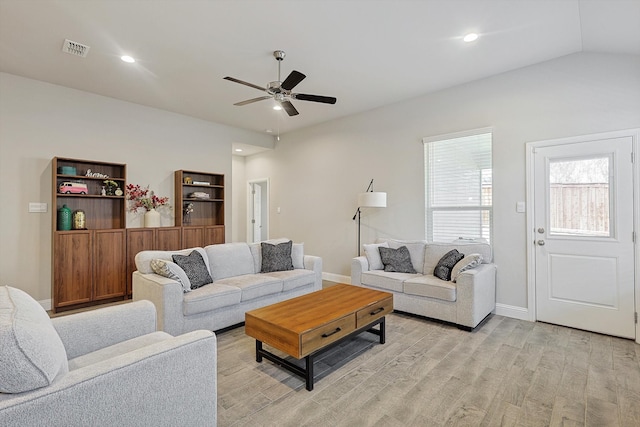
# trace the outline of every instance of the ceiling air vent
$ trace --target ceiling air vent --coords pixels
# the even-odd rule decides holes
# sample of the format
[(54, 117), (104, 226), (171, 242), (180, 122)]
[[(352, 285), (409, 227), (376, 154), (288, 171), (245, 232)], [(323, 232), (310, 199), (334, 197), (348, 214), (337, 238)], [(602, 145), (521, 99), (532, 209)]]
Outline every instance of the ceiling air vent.
[(86, 45), (66, 39), (65, 40), (62, 49), (62, 51), (73, 55), (82, 57), (86, 57), (90, 47)]

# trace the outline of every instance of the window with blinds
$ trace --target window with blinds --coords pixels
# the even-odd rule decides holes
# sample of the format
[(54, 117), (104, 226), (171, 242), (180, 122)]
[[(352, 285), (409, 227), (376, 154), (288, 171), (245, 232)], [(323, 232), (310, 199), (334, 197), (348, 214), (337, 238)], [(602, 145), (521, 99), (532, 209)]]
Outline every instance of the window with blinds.
[(491, 243), (492, 227), (492, 134), (490, 129), (481, 130), (429, 138), (424, 138), (425, 180), (425, 218), (426, 240), (433, 242), (450, 242), (460, 239), (484, 239)]

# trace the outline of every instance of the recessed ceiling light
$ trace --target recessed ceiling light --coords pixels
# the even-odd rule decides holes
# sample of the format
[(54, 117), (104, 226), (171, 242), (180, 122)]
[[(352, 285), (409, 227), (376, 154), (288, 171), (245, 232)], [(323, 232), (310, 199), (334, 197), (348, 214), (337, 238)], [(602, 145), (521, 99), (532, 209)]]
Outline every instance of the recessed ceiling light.
[(128, 63), (134, 63), (135, 61), (136, 60), (132, 57), (127, 55), (123, 55), (122, 57), (121, 55), (121, 60)]
[(466, 35), (465, 35), (463, 39), (466, 42), (472, 42), (478, 39), (478, 34), (474, 33), (470, 33)]
[(241, 152), (244, 151), (240, 148), (236, 148), (235, 151), (237, 152)]
[(266, 129), (265, 132), (268, 133), (272, 133), (273, 132), (272, 129)]

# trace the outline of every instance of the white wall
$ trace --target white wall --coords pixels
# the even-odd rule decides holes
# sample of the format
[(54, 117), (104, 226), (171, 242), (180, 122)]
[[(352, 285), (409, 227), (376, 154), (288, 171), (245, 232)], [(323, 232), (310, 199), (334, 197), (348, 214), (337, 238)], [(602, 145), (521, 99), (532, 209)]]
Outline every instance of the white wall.
[[(12, 75), (0, 72), (0, 183), (0, 272), (0, 284), (17, 286), (41, 301), (51, 298), (51, 232), (52, 226), (51, 185), (51, 160), (55, 156), (123, 163), (127, 163), (127, 182), (149, 186), (159, 195), (169, 196), (174, 204), (173, 171), (180, 169), (225, 173), (227, 186), (225, 197), (227, 201), (225, 216), (227, 240), (232, 236), (232, 142), (262, 145), (271, 144), (272, 137), (222, 125)], [(28, 213), (28, 202), (47, 202), (48, 213)], [(127, 227), (138, 227), (142, 225), (140, 216), (128, 214)], [(173, 225), (173, 215), (164, 215), (162, 225)]]
[[(370, 179), (375, 178), (375, 190), (388, 192), (388, 207), (384, 209), (367, 209), (362, 214), (362, 243), (372, 242), (379, 236), (413, 239), (424, 239), (423, 137), (493, 126), (494, 254), (498, 268), (497, 301), (503, 307), (527, 308), (525, 214), (515, 212), (516, 202), (525, 200), (525, 142), (640, 127), (640, 56), (577, 54), (492, 77), (282, 136), (274, 151), (247, 157), (245, 171), (247, 180), (263, 177), (271, 178), (271, 237), (285, 236), (305, 243), (305, 253), (323, 256), (325, 273), (350, 277), (350, 260), (357, 253), (355, 222), (351, 219), (356, 209), (357, 193), (365, 191)], [(394, 84), (392, 79), (380, 84)], [(277, 207), (281, 207), (281, 214), (275, 214)]]
[(231, 230), (231, 241), (236, 242), (247, 242), (247, 188), (248, 184), (245, 175), (245, 157), (234, 155), (232, 157), (232, 181), (233, 189), (232, 204), (230, 205), (233, 218)]

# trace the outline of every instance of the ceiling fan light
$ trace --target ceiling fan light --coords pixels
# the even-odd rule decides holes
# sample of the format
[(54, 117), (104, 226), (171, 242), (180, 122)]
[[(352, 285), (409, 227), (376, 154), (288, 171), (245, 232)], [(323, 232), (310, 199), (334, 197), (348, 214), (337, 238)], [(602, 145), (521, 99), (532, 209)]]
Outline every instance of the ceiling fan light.
[(275, 104), (273, 107), (274, 110), (278, 111), (282, 110), (282, 106), (279, 104)]

